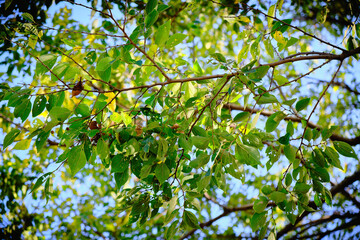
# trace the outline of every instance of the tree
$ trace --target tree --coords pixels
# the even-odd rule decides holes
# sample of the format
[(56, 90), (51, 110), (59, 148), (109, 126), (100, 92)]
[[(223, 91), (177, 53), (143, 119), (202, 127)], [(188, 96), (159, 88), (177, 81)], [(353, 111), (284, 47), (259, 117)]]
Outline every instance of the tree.
[[(26, 21), (2, 25), (1, 45), (11, 44), (2, 58), (6, 69), (2, 75), (0, 119), (3, 132), (2, 156), (1, 217), (1, 233), (3, 237), (32, 236), (48, 238), (173, 239), (198, 238), (235, 239), (315, 239), (323, 237), (342, 238), (359, 237), (359, 163), (360, 128), (359, 123), (359, 79), (357, 75), (360, 29), (357, 11), (344, 15), (335, 11), (331, 22), (317, 18), (296, 19), (297, 11), (289, 2), (215, 1), (197, 1), (191, 2), (150, 0), (145, 4), (127, 2), (119, 7), (114, 1), (97, 9), (97, 4), (70, 3), (50, 17), (52, 26), (37, 21), (31, 13), (21, 13)], [(75, 21), (71, 7), (79, 7), (95, 16), (91, 25)], [(320, 5), (298, 5), (304, 9), (319, 9)], [(29, 206), (24, 199), (31, 197), (35, 200)], [(335, 25), (340, 31), (326, 30)]]

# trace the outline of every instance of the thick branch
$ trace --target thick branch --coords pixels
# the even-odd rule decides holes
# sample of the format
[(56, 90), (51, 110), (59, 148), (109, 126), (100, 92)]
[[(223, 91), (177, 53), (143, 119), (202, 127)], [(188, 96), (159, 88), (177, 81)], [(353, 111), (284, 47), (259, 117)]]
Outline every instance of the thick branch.
[(319, 239), (320, 239), (328, 235), (333, 232), (349, 228), (351, 227), (360, 225), (360, 217), (356, 216), (358, 217), (353, 218), (352, 220), (341, 225), (332, 230), (324, 231), (326, 232), (321, 232), (320, 230), (316, 233), (309, 235), (307, 235), (302, 237), (298, 237), (295, 239), (310, 239), (316, 237)]
[[(306, 232), (311, 228), (325, 223), (330, 222), (336, 219), (351, 219), (357, 216), (357, 214), (352, 213), (348, 212), (344, 213), (335, 212), (334, 214), (330, 215), (323, 216), (318, 219), (312, 221), (305, 224), (301, 225), (296, 228), (301, 229), (298, 233), (298, 235), (302, 234), (305, 232)], [(296, 235), (289, 239), (290, 240), (294, 240), (298, 238)]]
[[(260, 115), (267, 116), (271, 116), (274, 112), (270, 111), (257, 109), (253, 109), (248, 107), (244, 108), (244, 107), (239, 105), (228, 103), (229, 104), (224, 104), (224, 108), (232, 110), (237, 110), (249, 112), (253, 114), (255, 114), (261, 111)], [(358, 136), (354, 138), (347, 138), (337, 134), (332, 134), (330, 138), (333, 141), (342, 141), (347, 143), (353, 146), (360, 144), (360, 136)], [(302, 119), (295, 116), (288, 116), (283, 119), (287, 121), (297, 122), (301, 123)], [(314, 123), (309, 121), (307, 124), (308, 127), (313, 129), (322, 130), (322, 127)]]
[[(214, 222), (230, 214), (231, 213), (241, 211), (252, 210), (253, 208), (253, 204), (248, 204), (242, 206), (230, 208), (227, 207), (223, 207), (224, 211), (223, 213), (216, 217), (206, 222), (200, 224), (200, 227), (203, 228), (211, 226)], [(192, 230), (188, 232), (179, 239), (181, 240), (186, 239), (195, 233), (197, 229), (192, 229)], [(268, 207), (276, 206), (277, 205), (273, 202), (269, 202), (267, 206)]]
[[(346, 176), (344, 180), (335, 186), (331, 188), (330, 193), (331, 191), (332, 196), (334, 196), (338, 193), (342, 191), (346, 187), (358, 180), (360, 180), (360, 170), (358, 170), (352, 175), (347, 177)], [(298, 217), (294, 225), (293, 225), (290, 223), (277, 233), (277, 239), (279, 239), (286, 234), (297, 227), (296, 226), (301, 220), (311, 213), (312, 212), (305, 211), (302, 215)], [(308, 204), (310, 205), (314, 205), (314, 202), (312, 201)]]

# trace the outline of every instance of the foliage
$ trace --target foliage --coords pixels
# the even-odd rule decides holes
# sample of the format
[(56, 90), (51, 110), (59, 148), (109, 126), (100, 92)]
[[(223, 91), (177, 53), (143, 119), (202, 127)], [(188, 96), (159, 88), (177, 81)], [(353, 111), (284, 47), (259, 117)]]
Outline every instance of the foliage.
[[(327, 24), (299, 21), (292, 17), (297, 14), (288, 2), (256, 3), (249, 1), (198, 1), (190, 2), (149, 0), (146, 4), (125, 2), (121, 5), (103, 2), (99, 11), (95, 1), (91, 6), (75, 3), (60, 9), (51, 18), (52, 26), (37, 22), (31, 13), (23, 13), (24, 22), (2, 26), (1, 44), (11, 43), (10, 54), (6, 55), (3, 62), (7, 68), (2, 74), (0, 122), (4, 132), (2, 161), (1, 218), (11, 223), (1, 226), (3, 236), (19, 235), (58, 238), (162, 239), (209, 238), (315, 238), (325, 236), (359, 236), (358, 197), (360, 128), (359, 123), (359, 80), (355, 70), (360, 50), (360, 23), (354, 21), (343, 37), (344, 46), (338, 45), (338, 36), (326, 31)], [(89, 25), (74, 20), (71, 5), (93, 13), (94, 21)], [(24, 203), (30, 197), (38, 201), (39, 206), (30, 214)], [(228, 218), (232, 225), (226, 230), (219, 219)], [(332, 221), (336, 228), (325, 228)], [(44, 215), (44, 209), (51, 215)]]

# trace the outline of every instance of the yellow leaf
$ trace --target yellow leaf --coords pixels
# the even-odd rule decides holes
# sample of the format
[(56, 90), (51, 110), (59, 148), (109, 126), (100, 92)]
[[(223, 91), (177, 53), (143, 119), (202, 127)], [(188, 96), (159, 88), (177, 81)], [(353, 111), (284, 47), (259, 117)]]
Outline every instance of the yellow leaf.
[(108, 104), (111, 100), (111, 103), (107, 106), (108, 108), (111, 112), (115, 112), (116, 106), (116, 99), (113, 99), (117, 96), (112, 92), (107, 92), (109, 93), (105, 93), (103, 94), (107, 97), (106, 101)]
[(259, 111), (255, 116), (251, 124), (251, 125), (250, 129), (256, 128), (255, 127), (259, 118), (261, 112)]
[(280, 31), (276, 31), (274, 35), (275, 40), (279, 43), (285, 45), (286, 43), (286, 42), (285, 38), (284, 38), (282, 33)]
[(95, 41), (96, 37), (95, 35), (87, 35), (86, 39), (90, 42), (88, 43), (91, 44)]
[(19, 141), (14, 147), (14, 149), (19, 150), (27, 150), (30, 146), (31, 140), (33, 139), (26, 139)]
[(249, 23), (250, 21), (251, 20), (247, 17), (245, 16), (240, 16), (239, 15), (238, 20), (242, 22)]
[(73, 51), (79, 51), (83, 48), (81, 46), (77, 46), (73, 48)]

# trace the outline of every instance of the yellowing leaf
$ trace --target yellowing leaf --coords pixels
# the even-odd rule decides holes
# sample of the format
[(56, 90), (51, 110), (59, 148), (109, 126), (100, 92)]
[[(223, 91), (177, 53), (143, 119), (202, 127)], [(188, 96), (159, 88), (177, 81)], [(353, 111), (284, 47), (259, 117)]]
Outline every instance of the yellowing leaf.
[(107, 106), (108, 108), (111, 112), (115, 112), (116, 106), (116, 99), (114, 99), (116, 95), (112, 92), (108, 92), (103, 94), (108, 98), (105, 100), (108, 104), (111, 100), (112, 102)]
[(13, 149), (20, 150), (27, 150), (30, 146), (30, 142), (31, 144), (32, 139), (26, 139), (19, 141), (14, 147)]
[(81, 46), (77, 46), (73, 48), (73, 51), (79, 51), (83, 48)]
[(127, 114), (123, 112), (121, 113), (121, 117), (125, 125), (127, 126), (132, 123), (132, 118)]
[(280, 31), (276, 31), (274, 35), (275, 40), (280, 44), (284, 45), (286, 44), (286, 40), (285, 39)]
[(273, 20), (272, 16), (273, 18), (275, 14), (275, 10), (276, 11), (275, 5), (271, 5), (268, 11), (268, 13), (269, 17), (267, 18), (268, 24), (268, 28), (271, 29)]

